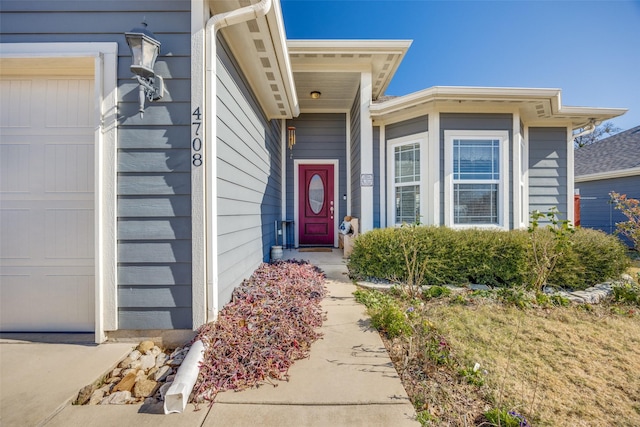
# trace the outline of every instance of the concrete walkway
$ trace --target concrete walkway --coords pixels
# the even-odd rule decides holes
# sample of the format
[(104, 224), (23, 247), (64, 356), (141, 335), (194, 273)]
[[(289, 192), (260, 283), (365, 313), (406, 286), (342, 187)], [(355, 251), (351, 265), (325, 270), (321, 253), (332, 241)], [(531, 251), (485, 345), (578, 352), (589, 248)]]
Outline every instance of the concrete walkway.
[[(5, 356), (12, 354), (15, 344), (0, 344), (2, 359), (2, 414), (1, 425), (94, 426), (128, 425), (161, 427), (178, 425), (191, 426), (418, 426), (414, 410), (377, 332), (369, 328), (369, 321), (362, 306), (356, 303), (352, 295), (355, 288), (347, 277), (345, 263), (341, 257), (341, 251), (335, 250), (331, 252), (309, 252), (285, 251), (285, 258), (305, 259), (324, 270), (327, 275), (328, 294), (322, 304), (328, 316), (322, 327), (324, 337), (312, 345), (310, 358), (298, 361), (289, 369), (290, 382), (277, 382), (277, 387), (267, 385), (237, 393), (229, 392), (220, 393), (212, 407), (204, 405), (196, 412), (191, 404), (183, 414), (161, 415), (162, 408), (136, 405), (112, 406), (85, 406), (81, 407), (66, 405), (70, 397), (47, 397), (45, 389), (38, 389), (38, 379), (27, 372), (20, 373), (24, 386), (13, 382), (21, 397), (5, 402), (13, 394), (5, 392)], [(97, 352), (113, 351), (113, 357), (107, 361), (97, 359), (94, 378), (87, 380), (76, 380), (76, 368), (73, 364), (57, 365), (57, 369), (64, 371), (67, 380), (59, 380), (76, 391), (106, 371), (130, 348), (119, 344), (106, 344), (92, 348)], [(27, 407), (31, 394), (36, 394), (39, 400), (46, 403), (38, 417), (27, 417)], [(46, 346), (39, 351), (50, 352), (46, 344), (29, 344)]]

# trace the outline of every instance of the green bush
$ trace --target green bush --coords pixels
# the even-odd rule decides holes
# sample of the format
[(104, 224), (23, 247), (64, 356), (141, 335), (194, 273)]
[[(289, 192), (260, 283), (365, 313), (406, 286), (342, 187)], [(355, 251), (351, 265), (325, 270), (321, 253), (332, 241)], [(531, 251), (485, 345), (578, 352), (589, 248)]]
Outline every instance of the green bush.
[(384, 305), (381, 309), (370, 312), (372, 326), (384, 333), (391, 339), (400, 336), (410, 336), (412, 333), (412, 329), (405, 313), (396, 303)]
[[(476, 229), (454, 230), (446, 227), (416, 226), (410, 227), (376, 229), (361, 235), (357, 239), (348, 265), (351, 277), (355, 279), (377, 278), (405, 282), (412, 279), (421, 282), (410, 285), (463, 285), (471, 283), (483, 284), (494, 287), (511, 287), (530, 286), (540, 281), (537, 276), (541, 262), (531, 246), (535, 238), (539, 255), (543, 250), (547, 259), (552, 258), (558, 247), (553, 241), (558, 237), (549, 228), (539, 228), (530, 233), (523, 230), (503, 231)], [(574, 232), (566, 234), (567, 243), (562, 245), (562, 255), (557, 257), (548, 277), (547, 284), (576, 289), (583, 289), (598, 283), (619, 277), (630, 264), (624, 246), (614, 237), (594, 230), (577, 228)], [(405, 256), (417, 258), (407, 260)]]
[(616, 237), (608, 235), (601, 231), (589, 229), (578, 228), (569, 238), (570, 246), (564, 257), (560, 258), (554, 270), (549, 277), (549, 284), (557, 285), (563, 287), (570, 287), (577, 290), (586, 288), (605, 281), (618, 278), (630, 266), (630, 261), (626, 254), (626, 248)]
[(409, 323), (408, 317), (393, 297), (385, 293), (375, 290), (363, 290), (359, 289), (354, 292), (355, 301), (363, 304), (367, 307), (367, 311), (371, 318), (371, 322), (372, 326), (381, 332), (385, 333), (389, 338), (393, 338), (404, 335), (408, 336), (412, 334), (412, 329)]
[(613, 300), (617, 302), (622, 303), (640, 306), (640, 286), (633, 284), (627, 283), (613, 286), (612, 290), (613, 296)]
[(350, 276), (357, 279), (375, 278), (406, 281), (409, 276), (409, 267), (404, 255), (401, 242), (410, 242), (411, 247), (418, 249), (416, 264), (425, 266), (420, 285), (434, 285), (480, 283), (492, 286), (505, 286), (520, 285), (524, 283), (527, 252), (526, 246), (527, 234), (520, 231), (506, 232), (487, 230), (455, 230), (444, 227), (420, 227), (375, 229), (356, 238), (349, 264)]
[(446, 297), (451, 295), (451, 291), (449, 288), (442, 286), (436, 285), (428, 288), (424, 290), (422, 294), (424, 299), (428, 300), (430, 299), (437, 298)]

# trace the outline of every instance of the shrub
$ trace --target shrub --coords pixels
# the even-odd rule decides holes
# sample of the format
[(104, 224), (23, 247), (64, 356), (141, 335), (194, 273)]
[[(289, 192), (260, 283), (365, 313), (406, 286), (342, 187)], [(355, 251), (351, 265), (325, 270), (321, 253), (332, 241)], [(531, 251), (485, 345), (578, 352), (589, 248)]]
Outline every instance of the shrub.
[(629, 198), (625, 195), (621, 195), (615, 192), (611, 192), (610, 195), (612, 202), (617, 210), (619, 210), (627, 217), (628, 221), (622, 222), (616, 224), (617, 229), (617, 233), (625, 236), (630, 239), (635, 249), (640, 251), (640, 200)]
[(550, 282), (558, 285), (571, 287), (575, 289), (583, 289), (598, 283), (617, 278), (629, 267), (630, 261), (626, 254), (626, 248), (617, 238), (597, 230), (579, 228), (570, 238), (571, 246), (567, 257), (561, 260), (558, 264), (557, 272), (551, 274)]
[(487, 420), (491, 426), (514, 427), (529, 427), (530, 425), (527, 421), (522, 415), (518, 414), (514, 411), (508, 411), (496, 408), (487, 411), (484, 415)]
[(370, 316), (372, 326), (381, 332), (385, 333), (389, 338), (393, 338), (404, 335), (408, 336), (412, 334), (412, 329), (407, 316), (403, 310), (393, 298), (385, 293), (374, 290), (357, 290), (354, 294), (357, 301), (365, 305)]
[(362, 279), (373, 277), (390, 280), (411, 281), (411, 286), (478, 283), (494, 286), (510, 286), (523, 283), (525, 279), (526, 255), (526, 235), (519, 231), (507, 232), (488, 230), (455, 230), (444, 227), (418, 227), (376, 229), (359, 236), (356, 240), (349, 263), (350, 277)]
[(556, 220), (553, 212), (538, 215), (555, 219), (555, 225), (548, 227), (532, 226), (528, 233), (523, 230), (502, 231), (477, 229), (454, 230), (446, 227), (416, 226), (397, 228), (376, 229), (359, 236), (356, 240), (348, 266), (352, 278), (357, 279), (377, 278), (403, 282), (410, 296), (416, 297), (419, 285), (461, 285), (477, 283), (495, 287), (513, 287), (530, 286), (538, 290), (545, 284), (582, 289), (607, 280), (619, 277), (629, 265), (625, 247), (617, 238), (595, 230), (570, 228), (568, 222)]
[(423, 297), (427, 300), (435, 298), (439, 298), (449, 296), (451, 295), (451, 291), (449, 288), (442, 286), (436, 285), (428, 288), (423, 291)]
[(624, 284), (616, 285), (612, 287), (613, 299), (614, 301), (622, 303), (640, 306), (640, 285), (626, 283)]
[(371, 321), (373, 326), (380, 331), (386, 334), (389, 339), (401, 336), (410, 336), (412, 333), (412, 329), (407, 320), (407, 317), (403, 310), (396, 304), (389, 304), (378, 310), (371, 313)]

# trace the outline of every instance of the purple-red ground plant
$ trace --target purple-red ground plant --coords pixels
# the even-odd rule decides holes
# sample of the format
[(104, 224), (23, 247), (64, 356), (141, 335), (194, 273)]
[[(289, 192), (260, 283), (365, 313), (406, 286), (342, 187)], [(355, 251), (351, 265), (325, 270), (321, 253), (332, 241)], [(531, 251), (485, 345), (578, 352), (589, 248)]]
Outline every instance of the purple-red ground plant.
[(275, 385), (271, 380), (287, 380), (289, 368), (295, 360), (308, 357), (311, 344), (322, 336), (315, 330), (321, 326), (324, 316), (320, 304), (326, 292), (324, 285), (325, 275), (317, 268), (305, 262), (295, 261), (281, 261), (262, 265), (233, 292), (232, 299), (220, 312), (217, 321), (202, 326), (193, 341), (202, 340), (205, 345), (205, 352), (198, 379), (194, 388), (194, 402), (208, 401), (212, 403), (219, 392), (229, 390), (237, 391), (267, 383)]

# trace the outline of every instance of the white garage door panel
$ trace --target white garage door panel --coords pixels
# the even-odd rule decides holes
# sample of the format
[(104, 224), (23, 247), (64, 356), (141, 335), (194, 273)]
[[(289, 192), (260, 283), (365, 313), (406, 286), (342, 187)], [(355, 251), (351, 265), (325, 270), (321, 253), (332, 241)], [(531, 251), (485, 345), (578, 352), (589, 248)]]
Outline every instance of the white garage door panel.
[(94, 217), (94, 151), (92, 118), (93, 110), (93, 80), (89, 78), (39, 78), (29, 80), (4, 78), (1, 82), (0, 121), (0, 255), (0, 329), (6, 331), (92, 331), (94, 327)]

